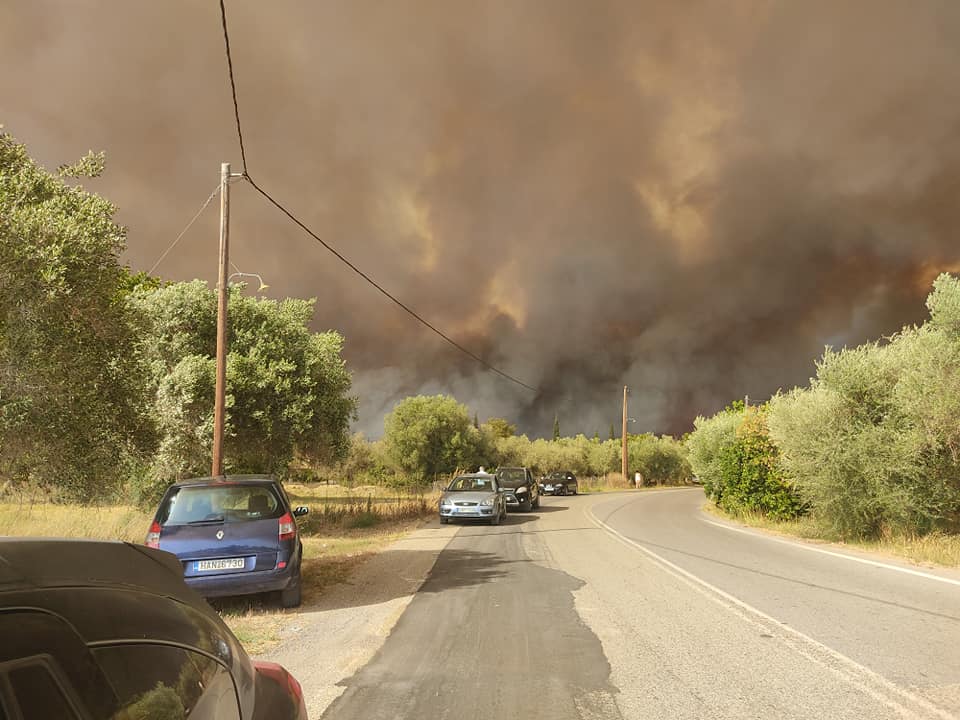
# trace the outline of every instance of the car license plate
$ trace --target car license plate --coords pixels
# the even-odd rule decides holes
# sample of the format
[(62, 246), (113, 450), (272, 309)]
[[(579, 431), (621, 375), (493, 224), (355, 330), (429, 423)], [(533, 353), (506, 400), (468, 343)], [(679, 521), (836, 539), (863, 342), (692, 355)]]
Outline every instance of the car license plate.
[(228, 559), (206, 560), (196, 562), (196, 571), (205, 571), (231, 569), (242, 569), (245, 564), (244, 558), (230, 558)]

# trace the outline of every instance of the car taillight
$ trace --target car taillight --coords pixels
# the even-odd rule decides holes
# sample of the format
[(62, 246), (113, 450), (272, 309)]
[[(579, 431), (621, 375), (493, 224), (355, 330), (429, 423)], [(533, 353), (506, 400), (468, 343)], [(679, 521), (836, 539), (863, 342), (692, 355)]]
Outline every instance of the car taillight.
[(146, 537), (145, 544), (147, 547), (159, 549), (159, 545), (161, 532), (161, 525), (156, 521), (154, 521), (151, 526)]
[(289, 540), (295, 538), (297, 529), (295, 522), (290, 513), (285, 513), (279, 520), (279, 541)]
[(253, 663), (257, 672), (269, 678), (288, 691), (298, 704), (303, 703), (303, 697), (302, 688), (298, 681), (281, 665), (274, 663), (257, 661)]

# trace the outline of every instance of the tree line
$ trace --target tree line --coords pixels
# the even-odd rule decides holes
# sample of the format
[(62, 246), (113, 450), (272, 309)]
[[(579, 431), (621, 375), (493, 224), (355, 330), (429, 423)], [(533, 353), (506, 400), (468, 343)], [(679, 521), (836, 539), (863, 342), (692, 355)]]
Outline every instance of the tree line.
[[(410, 397), (401, 401), (385, 419), (383, 439), (372, 442), (359, 434), (352, 437), (347, 457), (341, 462), (322, 470), (324, 474), (350, 483), (421, 487), (446, 478), (458, 471), (475, 470), (479, 467), (525, 466), (540, 474), (556, 470), (568, 470), (579, 476), (601, 477), (621, 471), (621, 441), (617, 439), (602, 440), (585, 436), (561, 437), (557, 421), (552, 439), (533, 439), (518, 433), (516, 426), (504, 418), (492, 418), (482, 423), (466, 406), (448, 395)], [(671, 436), (628, 435), (628, 462), (631, 472), (639, 472), (644, 482), (650, 484), (675, 484), (689, 481), (692, 475), (683, 443)]]

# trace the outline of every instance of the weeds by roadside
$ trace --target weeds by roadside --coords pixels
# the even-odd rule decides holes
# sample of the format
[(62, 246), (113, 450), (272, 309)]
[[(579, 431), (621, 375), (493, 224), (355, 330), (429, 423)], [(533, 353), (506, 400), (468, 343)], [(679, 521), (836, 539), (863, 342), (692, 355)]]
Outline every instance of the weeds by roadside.
[(847, 546), (854, 549), (864, 550), (896, 556), (920, 564), (936, 565), (951, 568), (960, 568), (960, 535), (936, 532), (925, 535), (901, 535), (886, 533), (877, 540), (846, 540), (826, 533), (810, 516), (788, 521), (776, 521), (754, 511), (734, 514), (727, 513), (708, 502), (703, 508), (709, 513), (727, 519), (731, 519), (751, 527), (783, 535), (821, 542), (834, 543)]

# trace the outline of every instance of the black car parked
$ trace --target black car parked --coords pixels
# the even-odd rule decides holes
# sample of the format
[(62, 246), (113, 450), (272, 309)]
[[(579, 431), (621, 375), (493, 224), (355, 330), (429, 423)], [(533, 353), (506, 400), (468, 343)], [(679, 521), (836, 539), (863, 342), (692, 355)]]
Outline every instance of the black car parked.
[(540, 488), (529, 468), (519, 467), (502, 467), (497, 470), (496, 475), (498, 481), (503, 490), (504, 495), (508, 508), (518, 508), (524, 511), (528, 511), (539, 507), (540, 501)]
[(171, 554), (135, 545), (117, 542), (0, 539), (0, 717), (12, 720), (115, 720), (121, 718), (163, 718), (167, 720), (307, 720), (301, 685), (281, 665), (252, 662), (237, 639), (203, 598), (184, 584), (181, 563)]
[(576, 495), (578, 491), (578, 483), (574, 474), (569, 471), (556, 471), (550, 473), (542, 479), (540, 484), (541, 490), (544, 494), (559, 495)]

